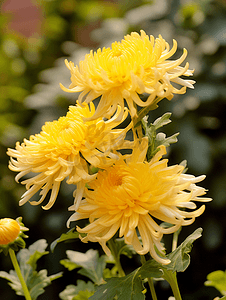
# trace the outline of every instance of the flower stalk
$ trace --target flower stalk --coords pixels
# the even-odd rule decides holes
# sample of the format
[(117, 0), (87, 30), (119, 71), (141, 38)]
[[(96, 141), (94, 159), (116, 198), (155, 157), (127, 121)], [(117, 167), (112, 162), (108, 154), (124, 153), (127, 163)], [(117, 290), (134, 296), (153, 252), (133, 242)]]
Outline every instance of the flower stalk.
[[(148, 280), (148, 282), (150, 290), (152, 297), (153, 300), (157, 300), (157, 296), (155, 291), (154, 284), (152, 278), (147, 278)], [(146, 261), (146, 260), (144, 255), (140, 255), (141, 259), (142, 266)]]
[(176, 272), (175, 272), (164, 270), (164, 274), (163, 278), (169, 283), (173, 292), (173, 294), (176, 300), (182, 300), (182, 299), (179, 288), (177, 280), (177, 276)]
[(26, 284), (21, 272), (16, 256), (14, 250), (13, 251), (10, 247), (9, 250), (9, 254), (13, 265), (19, 279), (21, 283), (21, 284), (24, 294), (26, 300), (32, 300)]
[(115, 263), (118, 270), (119, 276), (120, 277), (124, 277), (125, 275), (124, 271), (121, 265), (120, 258), (120, 257), (117, 253), (114, 241), (111, 238), (108, 242), (108, 245), (115, 260)]

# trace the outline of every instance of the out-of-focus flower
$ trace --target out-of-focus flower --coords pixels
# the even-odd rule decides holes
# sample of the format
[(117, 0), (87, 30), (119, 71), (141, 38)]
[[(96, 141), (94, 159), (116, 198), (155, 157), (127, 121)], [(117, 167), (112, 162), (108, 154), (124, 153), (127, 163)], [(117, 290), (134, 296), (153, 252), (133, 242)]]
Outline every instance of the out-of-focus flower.
[(4, 219), (0, 219), (0, 245), (7, 245), (10, 243), (14, 242), (18, 236), (20, 232), (20, 227), (19, 223), (15, 220), (10, 218), (2, 218)]
[[(31, 172), (36, 173), (32, 177), (21, 182), (26, 185), (27, 190), (23, 195), (19, 203), (22, 205), (27, 202), (30, 198), (40, 190), (41, 199), (38, 202), (32, 201), (31, 204), (36, 205), (41, 204), (51, 189), (50, 201), (42, 208), (47, 209), (52, 207), (57, 197), (61, 182), (67, 177), (67, 184), (77, 184), (75, 202), (80, 199), (84, 189), (85, 183), (93, 179), (96, 175), (89, 175), (87, 162), (96, 167), (111, 164), (113, 160), (118, 158), (116, 150), (123, 148), (126, 142), (124, 140), (127, 131), (130, 125), (124, 129), (112, 129), (119, 124), (118, 116), (122, 114), (119, 106), (114, 118), (106, 122), (101, 118), (90, 121), (84, 122), (84, 118), (92, 117), (95, 112), (95, 108), (92, 102), (90, 105), (86, 104), (82, 107), (78, 104), (75, 106), (70, 106), (67, 115), (52, 122), (46, 122), (39, 134), (30, 136), (30, 140), (24, 139), (23, 143), (16, 142), (16, 149), (8, 149), (7, 153), (10, 157), (9, 169), (19, 173), (15, 178), (17, 182), (22, 177)], [(124, 110), (123, 117), (125, 119), (128, 113)]]
[[(178, 230), (181, 226), (188, 225), (194, 222), (195, 218), (201, 215), (205, 209), (204, 205), (197, 209), (194, 201), (199, 201), (203, 202), (212, 200), (208, 198), (200, 197), (206, 193), (205, 189), (196, 185), (196, 183), (203, 180), (206, 176), (201, 176), (197, 177), (190, 175), (183, 174), (184, 166), (181, 165), (167, 166), (168, 159), (161, 159), (164, 154), (166, 154), (165, 146), (161, 145), (159, 150), (149, 163), (144, 161), (147, 148), (147, 140), (143, 139), (140, 147), (136, 147), (131, 157), (126, 161), (122, 159), (104, 170), (99, 172), (95, 180), (89, 183), (91, 190), (85, 189), (85, 199), (82, 200), (78, 210), (70, 218), (68, 222), (89, 218), (90, 224), (83, 228), (76, 227), (78, 232), (87, 234), (85, 237), (81, 238), (83, 242), (99, 242), (102, 246), (107, 255), (111, 254), (105, 243), (114, 236), (119, 229), (119, 237), (124, 237), (127, 244), (132, 245), (138, 254), (143, 255), (149, 252), (154, 259), (163, 264), (169, 264), (169, 260), (156, 254), (156, 247), (162, 255), (164, 248), (161, 242), (163, 234), (169, 234)], [(159, 224), (161, 221), (169, 223), (174, 226), (163, 227)], [(188, 207), (189, 211), (185, 211)]]
[[(179, 76), (191, 76), (193, 71), (189, 69), (188, 61), (183, 68), (179, 65), (185, 60), (187, 53), (186, 48), (180, 58), (176, 60), (168, 60), (176, 51), (177, 47), (177, 43), (174, 39), (171, 51), (169, 45), (160, 35), (156, 39), (152, 36), (149, 37), (142, 29), (140, 34), (133, 32), (125, 37), (121, 42), (114, 42), (111, 48), (107, 48), (99, 49), (95, 52), (92, 51), (86, 55), (84, 60), (79, 62), (79, 66), (74, 66), (74, 63), (66, 60), (66, 64), (71, 73), (71, 79), (72, 83), (68, 89), (61, 85), (62, 89), (67, 92), (82, 92), (78, 99), (80, 104), (84, 101), (88, 103), (98, 97), (101, 96), (96, 112), (92, 117), (93, 119), (102, 116), (109, 118), (113, 115), (119, 105), (124, 108), (124, 98), (127, 103), (132, 117), (136, 116), (136, 111), (134, 103), (142, 107), (148, 106), (153, 103), (156, 97), (165, 98), (171, 100), (174, 94), (184, 94), (186, 91), (186, 87), (193, 88), (194, 80), (184, 80)], [(142, 101), (138, 95), (145, 93), (149, 94), (147, 101)], [(177, 89), (173, 83), (181, 85), (182, 89)]]

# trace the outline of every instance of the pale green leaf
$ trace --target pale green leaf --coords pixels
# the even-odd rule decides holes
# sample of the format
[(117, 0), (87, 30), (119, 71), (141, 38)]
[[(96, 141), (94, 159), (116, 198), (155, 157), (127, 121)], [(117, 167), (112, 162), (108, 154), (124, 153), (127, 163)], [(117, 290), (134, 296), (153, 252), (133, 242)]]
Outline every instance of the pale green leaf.
[(167, 138), (165, 133), (159, 133), (156, 136), (156, 138), (155, 142), (156, 148), (161, 145), (165, 145), (163, 146), (168, 147), (170, 146), (170, 144), (178, 142), (177, 137), (179, 134), (180, 133), (176, 133), (169, 137), (168, 136)]
[(8, 273), (4, 271), (0, 271), (0, 277), (5, 279), (9, 281), (9, 284), (14, 291), (15, 291), (17, 295), (24, 295), (23, 292), (23, 290), (19, 279), (15, 271), (14, 270), (10, 270), (9, 273)]
[(80, 291), (74, 298), (73, 296), (73, 300), (88, 300), (94, 293), (95, 292), (91, 292), (86, 290), (87, 291)]
[(105, 256), (101, 256), (100, 258), (97, 250), (90, 249), (85, 253), (83, 253), (75, 251), (70, 250), (66, 251), (67, 257), (68, 255), (68, 260), (64, 260), (60, 262), (66, 267), (71, 270), (75, 268), (81, 267), (83, 269), (79, 270), (79, 273), (89, 278), (95, 283), (99, 285), (103, 282), (103, 271), (106, 265), (106, 260)]
[(81, 280), (79, 280), (78, 279), (76, 287), (75, 285), (68, 285), (65, 290), (60, 293), (59, 295), (60, 299), (65, 300), (72, 300), (82, 291), (87, 291), (91, 294), (89, 296), (94, 293), (95, 289), (94, 284), (91, 282), (90, 281), (88, 282), (87, 283)]
[(204, 284), (207, 286), (212, 286), (216, 288), (222, 295), (226, 295), (226, 271), (218, 270), (207, 275), (207, 280)]
[(153, 126), (155, 127), (155, 131), (156, 130), (171, 122), (170, 118), (172, 114), (173, 113), (168, 113), (170, 112), (166, 113), (160, 117), (155, 120), (153, 124)]
[(179, 133), (177, 133), (169, 137), (166, 137), (166, 134), (161, 132), (157, 134), (157, 130), (165, 125), (166, 125), (172, 121), (170, 119), (171, 113), (165, 113), (165, 114), (157, 119), (152, 123), (148, 124), (147, 120), (145, 118), (142, 120), (142, 124), (145, 131), (145, 134), (148, 138), (148, 148), (147, 155), (148, 161), (158, 152), (158, 148), (160, 145), (164, 145), (166, 147), (170, 146), (170, 144), (178, 142), (177, 141), (177, 137)]
[[(33, 244), (27, 249), (22, 249), (18, 252), (17, 257), (21, 272), (24, 278), (32, 299), (32, 300), (36, 300), (38, 296), (44, 293), (44, 288), (49, 285), (50, 285), (52, 280), (56, 279), (62, 276), (62, 273), (55, 274), (51, 276), (47, 277), (47, 270), (42, 270), (38, 272), (36, 270), (37, 264), (37, 260), (49, 252), (45, 251), (47, 245), (46, 240), (42, 239), (37, 241)], [(18, 277), (14, 270), (10, 270), (9, 274), (5, 272), (0, 272), (0, 276), (8, 280), (10, 285), (15, 291), (17, 295), (24, 295), (22, 287)]]

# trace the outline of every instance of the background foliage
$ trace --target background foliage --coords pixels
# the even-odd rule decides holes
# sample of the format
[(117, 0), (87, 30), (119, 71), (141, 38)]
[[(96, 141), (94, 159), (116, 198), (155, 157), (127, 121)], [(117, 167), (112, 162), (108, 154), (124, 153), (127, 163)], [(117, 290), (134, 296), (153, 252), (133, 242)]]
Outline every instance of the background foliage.
[[(172, 101), (164, 100), (160, 102), (158, 110), (151, 112), (149, 118), (153, 121), (167, 111), (172, 113), (172, 123), (165, 127), (167, 136), (179, 132), (178, 143), (171, 146), (169, 156), (170, 164), (178, 163), (185, 159), (188, 161), (189, 174), (197, 175), (206, 174), (207, 178), (203, 184), (209, 191), (208, 196), (215, 200), (207, 204), (205, 213), (192, 225), (183, 229), (180, 235), (181, 241), (198, 227), (203, 227), (203, 237), (195, 243), (191, 256), (191, 264), (185, 273), (179, 273), (178, 279), (183, 299), (212, 299), (219, 294), (214, 288), (204, 286), (207, 274), (213, 271), (226, 269), (226, 242), (224, 238), (226, 231), (225, 215), (226, 211), (226, 134), (226, 121), (225, 117), (226, 105), (226, 88), (224, 84), (226, 75), (226, 2), (222, 0), (187, 0), (142, 0), (118, 0), (105, 1), (91, 0), (87, 1), (77, 0), (37, 0), (32, 2), (39, 17), (36, 30), (29, 36), (10, 28), (14, 15), (5, 9), (7, 1), (2, 3), (0, 21), (0, 165), (1, 169), (0, 186), (0, 218), (7, 217), (15, 218), (22, 215), (24, 224), (30, 228), (28, 245), (41, 238), (45, 238), (49, 244), (67, 230), (65, 225), (70, 214), (66, 209), (73, 202), (72, 193), (74, 187), (69, 188), (63, 185), (55, 206), (49, 211), (44, 211), (39, 207), (33, 207), (29, 203), (19, 208), (18, 202), (25, 188), (14, 181), (15, 174), (7, 169), (8, 159), (5, 149), (14, 147), (17, 140), (22, 142), (23, 138), (39, 132), (43, 124), (65, 114), (69, 105), (75, 104), (76, 94), (67, 94), (60, 89), (59, 82), (67, 86), (70, 81), (70, 74), (64, 64), (64, 57), (77, 63), (91, 48), (106, 47), (116, 40), (121, 40), (125, 34), (142, 29), (156, 37), (160, 34), (172, 45), (172, 39), (177, 39), (179, 51), (177, 57), (182, 53), (182, 47), (187, 48), (190, 67), (195, 69), (194, 78), (197, 82), (194, 90), (189, 90), (185, 95), (174, 97)], [(64, 277), (56, 280), (39, 299), (59, 299), (58, 294), (69, 284), (74, 284), (81, 276), (74, 271), (66, 272), (58, 260), (65, 258), (66, 249), (86, 252), (90, 245), (79, 243), (57, 245), (54, 252), (40, 259), (40, 264), (45, 265), (50, 275), (64, 270)], [(4, 280), (0, 278), (0, 290), (3, 299), (20, 299), (7, 285)], [(171, 292), (166, 282), (157, 282), (157, 291), (159, 298), (167, 299)], [(1, 255), (0, 270), (9, 270), (11, 266), (9, 261)], [(126, 258), (123, 262), (124, 267), (130, 272), (131, 262)], [(139, 262), (133, 260), (134, 268), (139, 266)], [(99, 249), (98, 245), (93, 243), (92, 248)], [(22, 10), (18, 9), (17, 14), (21, 14)]]

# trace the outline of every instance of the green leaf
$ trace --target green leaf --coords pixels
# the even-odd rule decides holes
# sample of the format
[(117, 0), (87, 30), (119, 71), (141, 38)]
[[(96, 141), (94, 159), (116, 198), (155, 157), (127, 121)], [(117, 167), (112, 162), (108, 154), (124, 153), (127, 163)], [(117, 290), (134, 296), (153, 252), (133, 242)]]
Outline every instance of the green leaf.
[(170, 118), (172, 114), (173, 113), (168, 113), (170, 112), (166, 113), (162, 116), (158, 118), (154, 121), (153, 126), (155, 127), (155, 131), (156, 130), (164, 126), (165, 125), (169, 124), (171, 122)]
[(165, 114), (154, 121), (154, 123), (148, 124), (146, 117), (142, 120), (142, 124), (145, 131), (145, 135), (148, 136), (148, 140), (149, 142), (147, 154), (148, 161), (158, 152), (158, 148), (160, 145), (164, 145), (166, 147), (170, 146), (170, 144), (178, 142), (177, 141), (177, 137), (180, 133), (177, 133), (169, 137), (168, 137), (163, 133), (158, 133), (157, 135), (157, 130), (165, 125), (169, 124), (171, 121), (170, 119), (171, 113), (165, 113)]
[(108, 300), (113, 299), (116, 295), (118, 300), (141, 300), (145, 299), (144, 292), (145, 289), (142, 282), (146, 278), (153, 277), (158, 278), (162, 277), (163, 273), (159, 266), (161, 266), (153, 259), (148, 261), (140, 267), (138, 268), (128, 275), (123, 277), (117, 278), (112, 278), (106, 281), (108, 282), (98, 287), (96, 292), (89, 300)]
[(130, 245), (125, 244), (124, 238), (119, 238), (114, 240), (115, 248), (116, 251), (118, 256), (123, 255), (127, 256), (128, 258), (132, 258), (132, 255), (136, 253), (136, 252), (132, 246)]
[(101, 256), (100, 258), (97, 250), (89, 249), (85, 254), (80, 252), (70, 250), (66, 251), (67, 257), (68, 255), (68, 260), (62, 260), (61, 263), (62, 264), (70, 270), (80, 267), (83, 268), (77, 272), (87, 277), (92, 280), (92, 281), (98, 285), (102, 283), (103, 283), (103, 271), (106, 265), (106, 256)]
[(69, 232), (63, 234), (57, 239), (53, 242), (51, 243), (50, 248), (52, 252), (53, 252), (57, 244), (61, 242), (70, 242), (75, 239), (78, 239), (80, 234), (77, 232), (75, 228), (72, 229), (68, 231)]
[(47, 276), (47, 271), (48, 270), (44, 269), (38, 272), (34, 272), (28, 277), (27, 284), (32, 300), (38, 299), (37, 298), (37, 297), (45, 292), (44, 289), (46, 287), (50, 285), (52, 280), (55, 279), (56, 279), (62, 276), (62, 272), (56, 274), (51, 278)]
[(95, 293), (93, 292), (92, 292), (85, 290), (87, 291), (80, 291), (74, 298), (73, 296), (73, 300), (88, 300), (90, 296), (91, 296)]
[(186, 270), (190, 263), (190, 257), (189, 253), (191, 252), (193, 242), (197, 239), (201, 237), (202, 233), (202, 228), (199, 228), (196, 230), (184, 240), (184, 242), (179, 246), (171, 253), (166, 256), (171, 260), (170, 264), (163, 266), (168, 270), (170, 270), (174, 272), (176, 271), (178, 272), (182, 272)]
[(226, 295), (226, 270), (225, 272), (221, 270), (217, 270), (207, 275), (207, 280), (204, 284), (207, 286), (212, 286), (216, 288), (222, 295)]
[(156, 136), (155, 145), (157, 146), (155, 146), (156, 148), (161, 145), (165, 145), (163, 146), (168, 147), (170, 146), (170, 144), (178, 142), (177, 137), (179, 134), (180, 133), (176, 133), (169, 137), (168, 136), (167, 138), (165, 133), (158, 133)]
[(30, 256), (29, 261), (28, 259), (27, 264), (29, 264), (32, 268), (33, 269), (35, 270), (37, 267), (37, 260), (41, 258), (43, 256), (49, 253), (48, 251), (42, 252), (42, 253), (38, 251), (34, 251), (36, 252), (34, 254)]
[[(68, 285), (65, 290), (60, 293), (59, 295), (60, 299), (65, 300), (83, 299), (87, 299), (85, 298), (81, 298), (84, 294), (82, 295), (80, 293), (85, 291), (87, 296), (89, 292), (89, 297), (92, 296), (95, 290), (95, 287), (93, 283), (89, 281), (87, 283), (81, 280), (79, 280), (78, 279), (76, 287), (75, 285)], [(75, 298), (75, 297), (79, 296), (80, 298)]]
[[(56, 279), (62, 276), (62, 273), (58, 273), (48, 277), (47, 274), (47, 270), (41, 270), (38, 272), (36, 271), (37, 265), (37, 260), (49, 252), (45, 251), (47, 244), (46, 240), (42, 239), (37, 241), (33, 244), (27, 249), (22, 249), (18, 252), (17, 256), (18, 262), (20, 266), (21, 272), (24, 278), (32, 299), (32, 300), (36, 300), (38, 296), (44, 293), (44, 288), (49, 285), (50, 285), (52, 280)], [(4, 278), (11, 282), (8, 284), (14, 289), (17, 295), (24, 295), (22, 287), (18, 277), (14, 270), (10, 270), (9, 274), (5, 272), (0, 272), (0, 277)]]
[(63, 259), (65, 260), (60, 260), (60, 263), (66, 268), (70, 271), (74, 270), (75, 269), (80, 267), (75, 263), (67, 259)]

